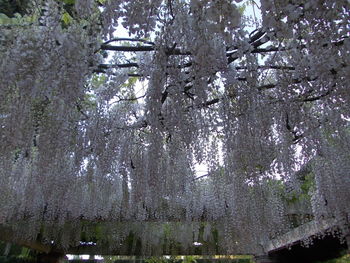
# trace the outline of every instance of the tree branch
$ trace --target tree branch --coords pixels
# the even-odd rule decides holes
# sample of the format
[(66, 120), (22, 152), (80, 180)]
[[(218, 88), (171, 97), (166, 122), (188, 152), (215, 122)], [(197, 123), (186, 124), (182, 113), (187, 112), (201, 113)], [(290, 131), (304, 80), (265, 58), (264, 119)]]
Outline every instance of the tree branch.
[(115, 39), (111, 39), (103, 43), (102, 45), (106, 45), (113, 42), (124, 41), (136, 42), (140, 42), (151, 45), (155, 45), (155, 43), (153, 42), (142, 39), (136, 38), (113, 38)]
[[(145, 52), (154, 51), (157, 49), (153, 46), (114, 46), (110, 45), (102, 44), (100, 48), (101, 50), (112, 51), (131, 52)], [(165, 50), (165, 54), (169, 56), (172, 55), (191, 55), (191, 53), (189, 52), (184, 52), (182, 51), (178, 48), (168, 48)]]
[(117, 96), (119, 100), (115, 102), (112, 103), (112, 104), (123, 101), (135, 101), (139, 99), (143, 98), (147, 95), (145, 94), (143, 95), (138, 97), (126, 98), (121, 98), (121, 97), (117, 95)]
[(136, 63), (132, 63), (131, 61), (131, 63), (115, 64), (100, 64), (98, 67), (98, 69), (104, 69), (106, 70), (112, 68), (126, 68), (137, 67), (138, 69), (139, 65)]
[(100, 48), (102, 50), (113, 51), (130, 52), (142, 52), (149, 51), (153, 51), (156, 49), (152, 46), (115, 46), (104, 44), (102, 44)]

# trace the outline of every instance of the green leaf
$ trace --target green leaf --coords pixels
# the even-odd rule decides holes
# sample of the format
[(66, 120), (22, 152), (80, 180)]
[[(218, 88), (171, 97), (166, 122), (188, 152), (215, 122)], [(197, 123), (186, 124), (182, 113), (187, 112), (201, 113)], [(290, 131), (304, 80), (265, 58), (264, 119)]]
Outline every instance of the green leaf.
[(6, 14), (0, 13), (0, 24), (5, 24), (10, 23), (11, 20)]
[(64, 3), (70, 5), (74, 5), (75, 4), (75, 0), (63, 0)]
[(73, 18), (68, 14), (70, 13), (66, 12), (62, 15), (62, 19), (61, 17), (62, 21), (66, 24), (64, 25), (69, 25), (73, 20)]

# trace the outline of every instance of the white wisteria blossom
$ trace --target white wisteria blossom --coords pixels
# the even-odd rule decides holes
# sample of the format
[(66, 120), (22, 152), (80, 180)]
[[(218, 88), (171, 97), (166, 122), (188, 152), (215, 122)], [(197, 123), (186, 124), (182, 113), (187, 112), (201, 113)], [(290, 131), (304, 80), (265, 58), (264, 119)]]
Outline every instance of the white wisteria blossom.
[[(296, 200), (304, 200), (309, 211), (303, 221), (335, 218), (340, 226), (348, 229), (350, 220), (350, 73), (350, 1), (286, 0), (241, 1), (225, 0), (134, 0), (32, 0), (17, 14), (0, 10), (0, 185), (0, 234), (11, 233), (13, 240), (39, 242), (67, 250), (78, 247), (81, 242), (95, 242), (113, 253), (145, 255), (199, 253), (207, 254), (262, 253), (261, 242), (287, 232), (295, 226), (288, 216), (288, 205)], [(250, 3), (260, 15), (254, 21), (257, 26), (253, 31), (245, 10)], [(207, 165), (208, 173), (199, 177), (195, 169), (197, 162)], [(127, 30), (129, 37), (121, 36)]]

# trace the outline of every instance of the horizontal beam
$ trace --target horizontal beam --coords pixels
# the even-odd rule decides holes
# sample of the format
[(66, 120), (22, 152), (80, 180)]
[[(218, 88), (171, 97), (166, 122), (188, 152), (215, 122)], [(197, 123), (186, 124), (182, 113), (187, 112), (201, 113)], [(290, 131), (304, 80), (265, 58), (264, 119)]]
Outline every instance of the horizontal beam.
[(337, 220), (333, 218), (325, 220), (327, 219), (318, 221), (314, 220), (295, 228), (288, 232), (282, 235), (263, 244), (265, 251), (270, 253), (290, 246), (302, 241), (304, 239), (316, 236), (317, 234), (321, 234), (325, 232), (338, 226)]

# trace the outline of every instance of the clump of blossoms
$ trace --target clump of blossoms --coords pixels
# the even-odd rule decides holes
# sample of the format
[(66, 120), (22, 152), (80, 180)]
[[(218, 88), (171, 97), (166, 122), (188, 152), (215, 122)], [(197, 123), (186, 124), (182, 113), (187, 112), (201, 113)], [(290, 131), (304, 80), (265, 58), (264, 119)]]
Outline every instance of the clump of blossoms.
[[(69, 250), (91, 241), (113, 253), (137, 253), (147, 255), (193, 253), (214, 254), (263, 253), (264, 243), (294, 228), (288, 217), (288, 206), (293, 198), (307, 195), (305, 205), (312, 220), (320, 221), (333, 218), (343, 230), (349, 226), (350, 181), (349, 84), (349, 1), (296, 1), (287, 4), (283, 1), (261, 0), (260, 5), (254, 4), (256, 28), (252, 29), (244, 11), (245, 1), (220, 0), (212, 1), (191, 0), (187, 1), (88, 1), (50, 1), (30, 1), (26, 13), (0, 20), (0, 139), (0, 233), (11, 233), (11, 239), (36, 241)], [(207, 164), (207, 174), (199, 176), (195, 170), (198, 163)]]

